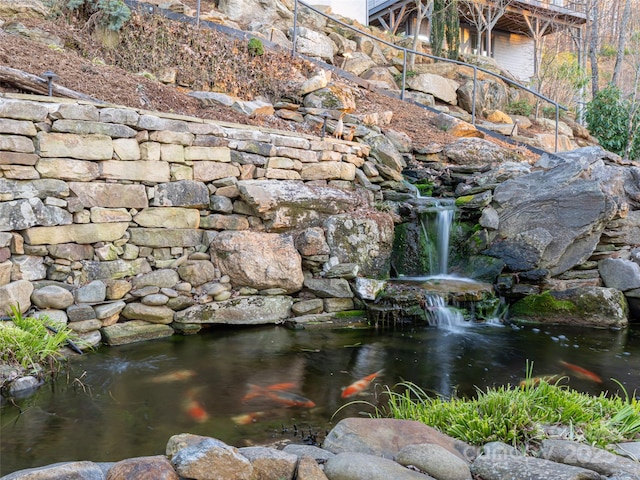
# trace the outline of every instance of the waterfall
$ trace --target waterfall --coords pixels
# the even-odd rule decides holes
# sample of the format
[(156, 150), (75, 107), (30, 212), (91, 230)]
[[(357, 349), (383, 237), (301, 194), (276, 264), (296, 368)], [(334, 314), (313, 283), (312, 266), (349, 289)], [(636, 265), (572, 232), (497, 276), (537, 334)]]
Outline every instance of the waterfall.
[(428, 323), (430, 326), (447, 329), (454, 330), (458, 327), (465, 326), (467, 323), (460, 312), (456, 309), (449, 307), (446, 302), (444, 297), (436, 294), (428, 294), (425, 299), (425, 310)]
[(421, 210), (418, 217), (425, 240), (433, 246), (434, 252), (428, 251), (429, 259), (429, 267), (431, 275), (446, 275), (448, 272), (448, 265), (450, 246), (450, 237), (455, 211), (455, 206), (453, 200), (439, 199), (428, 199), (432, 202), (429, 207)]
[[(439, 199), (422, 196), (416, 186), (409, 183), (409, 187), (416, 196), (416, 204), (418, 215), (418, 227), (422, 233), (429, 270), (425, 279), (434, 278), (439, 282), (448, 276), (451, 231), (455, 215), (455, 203), (453, 199)], [(447, 295), (427, 291), (425, 293), (425, 303), (424, 307), (427, 321), (429, 326), (451, 330), (455, 330), (467, 324), (461, 312), (447, 304)]]

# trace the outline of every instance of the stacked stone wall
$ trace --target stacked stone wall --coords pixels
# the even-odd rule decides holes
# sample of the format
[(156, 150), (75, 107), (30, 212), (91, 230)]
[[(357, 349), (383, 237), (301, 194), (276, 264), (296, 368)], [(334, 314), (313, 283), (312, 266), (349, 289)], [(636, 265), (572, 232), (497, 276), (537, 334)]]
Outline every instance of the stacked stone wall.
[[(11, 306), (66, 323), (90, 346), (103, 342), (116, 344), (199, 330), (203, 323), (273, 323), (295, 316), (324, 315), (359, 307), (349, 283), (361, 268), (374, 275), (384, 271), (392, 243), (393, 221), (370, 207), (381, 198), (381, 177), (367, 144), (303, 135), (106, 105), (99, 105), (45, 97), (8, 95), (0, 98), (0, 312), (9, 315)], [(325, 222), (331, 220), (331, 231), (345, 231), (342, 240), (332, 233), (328, 244)], [(368, 242), (364, 255), (356, 241)]]

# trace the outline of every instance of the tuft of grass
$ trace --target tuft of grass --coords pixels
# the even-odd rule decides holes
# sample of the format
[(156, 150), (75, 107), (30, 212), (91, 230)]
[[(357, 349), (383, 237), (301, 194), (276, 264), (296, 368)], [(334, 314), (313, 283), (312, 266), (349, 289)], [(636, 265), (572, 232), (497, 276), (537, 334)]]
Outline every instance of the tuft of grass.
[[(0, 322), (0, 360), (8, 364), (19, 365), (26, 369), (36, 369), (40, 366), (58, 361), (62, 358), (60, 351), (61, 347), (65, 345), (71, 336), (72, 331), (53, 322), (47, 317), (36, 318), (23, 316), (18, 308), (13, 306), (11, 316), (11, 321)], [(56, 334), (49, 330), (47, 326), (55, 326)]]
[(448, 400), (438, 396), (431, 396), (418, 386), (410, 382), (402, 382), (396, 385), (395, 391), (387, 387), (388, 403), (384, 410), (376, 409), (376, 416), (388, 416), (392, 418), (418, 420), (446, 434), (474, 445), (481, 445), (491, 441), (499, 441), (521, 448), (546, 438), (544, 426), (555, 425), (569, 427), (575, 439), (603, 447), (609, 444), (634, 438), (640, 431), (640, 404), (634, 397), (630, 398), (622, 386), (623, 396), (602, 394), (596, 397), (572, 390), (558, 382), (551, 384), (544, 379), (531, 378), (532, 367), (528, 367), (527, 380), (517, 387), (508, 385), (484, 390), (478, 389), (476, 398), (469, 399), (455, 398)]

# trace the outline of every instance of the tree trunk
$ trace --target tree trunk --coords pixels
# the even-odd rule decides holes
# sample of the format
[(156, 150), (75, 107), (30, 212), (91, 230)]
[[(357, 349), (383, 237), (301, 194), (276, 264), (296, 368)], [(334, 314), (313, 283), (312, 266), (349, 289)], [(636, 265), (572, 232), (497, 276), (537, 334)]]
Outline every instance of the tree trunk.
[(598, 34), (599, 30), (598, 28), (599, 14), (598, 1), (596, 0), (591, 3), (591, 27), (589, 45), (589, 55), (591, 64), (592, 80), (591, 78), (592, 86), (592, 96), (595, 97), (599, 90), (599, 82), (598, 47)]
[(622, 67), (625, 55), (625, 39), (630, 16), (631, 14), (631, 0), (626, 0), (624, 11), (620, 22), (618, 34), (618, 42), (616, 60), (611, 81), (615, 86), (621, 87), (620, 83)]

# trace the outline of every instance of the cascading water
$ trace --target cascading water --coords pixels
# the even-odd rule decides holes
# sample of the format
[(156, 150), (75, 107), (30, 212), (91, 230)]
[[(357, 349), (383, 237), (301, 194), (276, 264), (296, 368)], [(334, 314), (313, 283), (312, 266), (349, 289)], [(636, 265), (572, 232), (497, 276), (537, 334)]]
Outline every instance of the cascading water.
[(489, 323), (493, 311), (500, 312), (500, 300), (495, 298), (493, 285), (450, 273), (459, 270), (465, 270), (468, 266), (461, 263), (460, 255), (451, 248), (458, 230), (454, 223), (456, 215), (454, 200), (421, 196), (415, 186), (407, 184), (414, 194), (412, 199), (401, 198), (413, 208), (401, 210), (412, 214), (413, 221), (404, 222), (396, 226), (391, 264), (396, 277), (386, 286), (385, 293), (375, 300), (375, 304), (367, 307), (374, 320), (384, 322), (386, 318), (393, 318), (394, 324), (408, 320), (427, 322), (430, 326), (449, 330), (458, 331), (477, 322)]
[(459, 310), (449, 307), (446, 302), (444, 297), (436, 294), (428, 294), (425, 299), (425, 310), (428, 322), (430, 326), (449, 329), (453, 329), (466, 323), (462, 315)]
[[(433, 201), (433, 206), (426, 209), (418, 214), (418, 220), (421, 225), (422, 231), (427, 241), (434, 235), (436, 240), (432, 243), (435, 249), (435, 255), (429, 254), (429, 263), (431, 275), (448, 275), (448, 269), (451, 231), (455, 214), (455, 206), (452, 200), (438, 199), (429, 199)], [(433, 228), (429, 228), (431, 222), (433, 222)], [(429, 232), (433, 232), (430, 236)]]
[[(438, 199), (421, 196), (415, 186), (411, 186), (416, 196), (416, 203), (418, 214), (418, 221), (428, 257), (429, 271), (424, 280), (434, 280), (441, 281), (452, 277), (448, 275), (451, 232), (455, 215), (455, 205), (452, 199)], [(425, 288), (425, 312), (429, 325), (440, 328), (454, 329), (467, 323), (464, 319), (460, 311), (447, 305), (447, 293), (428, 292)]]

